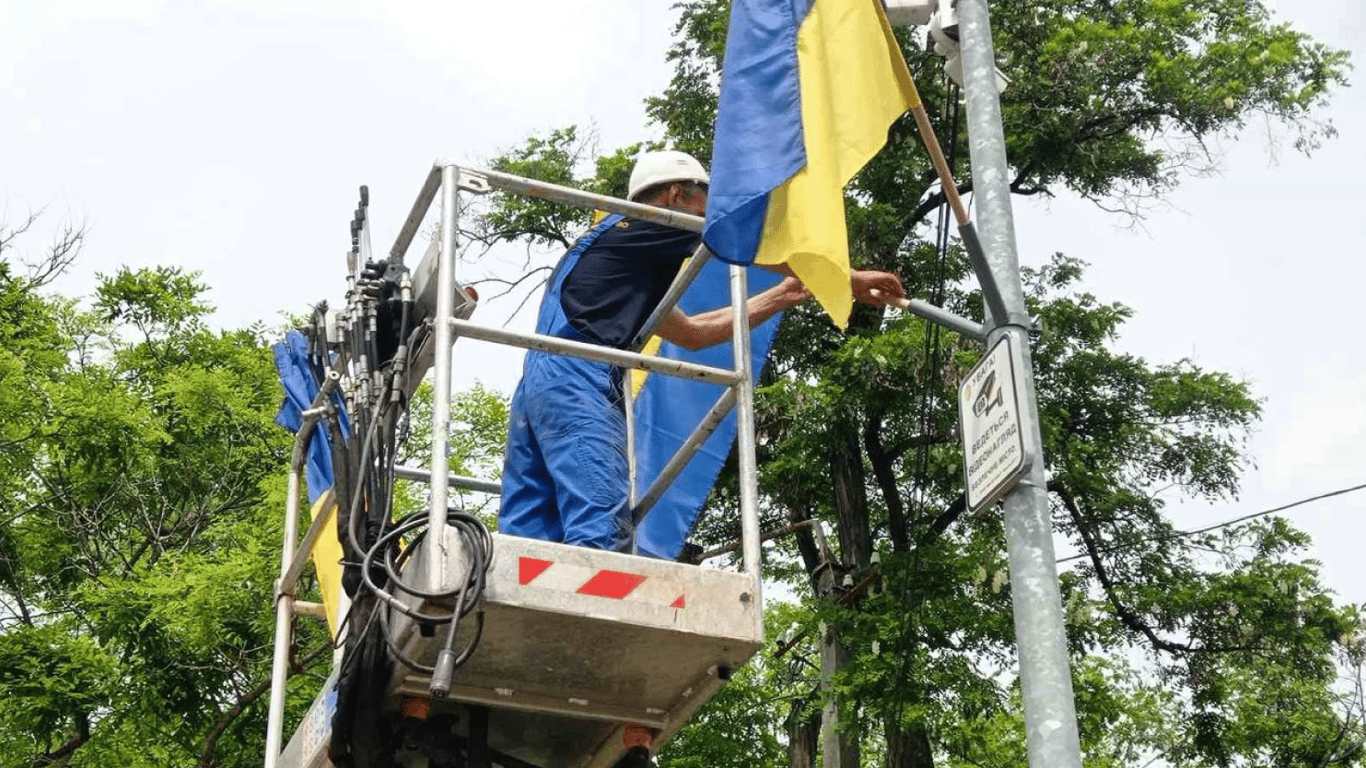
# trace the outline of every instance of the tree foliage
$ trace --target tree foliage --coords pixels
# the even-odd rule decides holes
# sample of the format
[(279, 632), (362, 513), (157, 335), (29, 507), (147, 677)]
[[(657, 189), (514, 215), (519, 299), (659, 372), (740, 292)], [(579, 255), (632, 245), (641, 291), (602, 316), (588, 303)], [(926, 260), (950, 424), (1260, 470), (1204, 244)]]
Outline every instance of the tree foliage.
[[(205, 287), (195, 275), (174, 268), (124, 269), (100, 279), (90, 309), (37, 292), (43, 282), (0, 260), (0, 448), (0, 680), (0, 766), (252, 765), (261, 759), (266, 676), (269, 672), (272, 586), (278, 561), (283, 482), (290, 438), (271, 421), (281, 396), (261, 328), (217, 332), (206, 325)], [(319, 646), (321, 634), (304, 626), (305, 641)]]
[[(264, 328), (215, 331), (205, 321), (212, 309), (198, 275), (172, 267), (124, 269), (100, 279), (86, 310), (76, 301), (41, 294), (45, 280), (65, 266), (66, 252), (55, 246), (42, 260), (21, 269), (7, 258), (15, 236), (0, 237), (0, 422), (0, 767), (59, 765), (95, 768), (154, 766), (256, 766), (262, 761), (273, 630), (273, 586), (279, 566), (284, 487), (292, 437), (272, 422), (282, 397)], [(507, 405), (502, 396), (478, 386), (457, 396), (452, 412), (462, 427), (452, 442), (452, 471), (484, 477), (497, 476)], [(331, 645), (324, 626), (298, 618), (291, 667), (288, 707), (290, 722), (296, 721), (322, 684)], [(416, 399), (411, 447), (417, 453), (430, 447), (430, 391), (425, 387)], [(305, 577), (301, 597), (317, 600), (316, 586)], [(404, 502), (421, 502), (412, 486)]]

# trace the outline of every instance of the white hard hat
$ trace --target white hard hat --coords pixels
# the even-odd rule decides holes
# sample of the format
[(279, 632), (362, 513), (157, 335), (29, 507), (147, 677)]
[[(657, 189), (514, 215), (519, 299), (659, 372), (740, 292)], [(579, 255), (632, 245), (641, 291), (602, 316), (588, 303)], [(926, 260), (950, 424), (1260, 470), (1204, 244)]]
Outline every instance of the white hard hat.
[(642, 192), (657, 185), (673, 182), (686, 181), (709, 184), (709, 176), (699, 161), (687, 153), (671, 150), (645, 152), (638, 157), (629, 180), (628, 199), (633, 200)]

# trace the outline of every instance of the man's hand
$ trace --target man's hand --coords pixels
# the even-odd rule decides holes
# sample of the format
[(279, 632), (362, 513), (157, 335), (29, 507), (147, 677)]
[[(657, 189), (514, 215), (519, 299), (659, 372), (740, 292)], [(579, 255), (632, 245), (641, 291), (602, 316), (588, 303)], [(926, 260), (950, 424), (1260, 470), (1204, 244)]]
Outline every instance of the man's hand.
[[(854, 297), (858, 301), (869, 304), (882, 305), (890, 299), (905, 299), (905, 292), (899, 277), (891, 273), (871, 270), (852, 270), (851, 275), (851, 285)], [(880, 295), (874, 294), (876, 290)]]

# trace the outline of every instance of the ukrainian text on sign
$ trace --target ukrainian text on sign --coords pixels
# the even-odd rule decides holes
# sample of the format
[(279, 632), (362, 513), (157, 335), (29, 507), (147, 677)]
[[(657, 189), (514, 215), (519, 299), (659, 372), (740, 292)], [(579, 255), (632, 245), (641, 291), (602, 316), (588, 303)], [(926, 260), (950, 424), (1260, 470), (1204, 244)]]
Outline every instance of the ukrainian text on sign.
[(1018, 376), (1022, 366), (1011, 344), (1010, 336), (999, 340), (969, 373), (959, 387), (959, 405), (964, 453), (966, 491), (969, 510), (976, 511), (997, 500), (1028, 470), (1031, 458), (1026, 448), (1018, 400)]

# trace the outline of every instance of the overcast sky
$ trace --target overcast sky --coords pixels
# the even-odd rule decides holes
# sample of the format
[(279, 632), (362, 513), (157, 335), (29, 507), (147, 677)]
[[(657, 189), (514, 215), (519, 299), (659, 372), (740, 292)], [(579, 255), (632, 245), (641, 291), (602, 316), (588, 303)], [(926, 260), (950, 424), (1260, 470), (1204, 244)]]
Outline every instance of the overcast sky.
[[(95, 274), (127, 265), (177, 264), (203, 272), (222, 325), (275, 322), (321, 298), (340, 299), (350, 217), (359, 183), (371, 187), (375, 251), (385, 252), (435, 157), (478, 162), (529, 134), (573, 123), (596, 125), (606, 149), (647, 137), (642, 99), (659, 91), (671, 73), (663, 60), (674, 18), (666, 3), (614, 0), (483, 2), (244, 0), (165, 2), (154, 0), (0, 0), (0, 224), (45, 208), (42, 222), (18, 248), (36, 253), (65, 218), (89, 225), (89, 246), (57, 290), (70, 294), (89, 292)], [(1174, 511), (1178, 526), (1190, 528), (1366, 482), (1366, 353), (1355, 311), (1365, 306), (1366, 89), (1338, 92), (1326, 113), (1342, 134), (1307, 159), (1258, 122), (1224, 143), (1221, 173), (1188, 182), (1139, 229), (1082, 201), (1016, 202), (1021, 261), (1038, 265), (1057, 250), (1091, 261), (1086, 287), (1104, 301), (1122, 301), (1136, 310), (1119, 347), (1158, 363), (1189, 357), (1199, 365), (1249, 379), (1265, 402), (1265, 416), (1250, 447), (1257, 466), (1246, 476), (1242, 499), (1219, 504), (1189, 503)], [(1366, 560), (1359, 555), (1366, 524), (1365, 491), (1296, 509), (1291, 519), (1312, 535), (1329, 584), (1348, 600), (1366, 603)], [(1366, 4), (1359, 0), (1269, 1), (1295, 27), (1337, 47), (1366, 51)], [(480, 380), (509, 391), (519, 372), (519, 356), (461, 342), (461, 382)], [(1354, 53), (1359, 78), (1366, 60)]]

